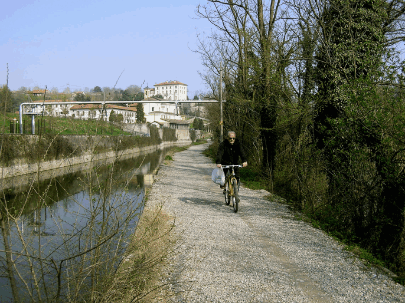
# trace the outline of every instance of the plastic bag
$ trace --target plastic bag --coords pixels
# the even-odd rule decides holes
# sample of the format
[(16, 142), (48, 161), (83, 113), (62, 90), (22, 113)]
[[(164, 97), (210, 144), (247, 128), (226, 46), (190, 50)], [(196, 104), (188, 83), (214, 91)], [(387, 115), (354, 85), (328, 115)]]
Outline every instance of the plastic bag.
[(222, 167), (220, 168), (215, 168), (212, 173), (212, 181), (217, 184), (224, 185), (225, 183), (225, 175), (223, 170)]

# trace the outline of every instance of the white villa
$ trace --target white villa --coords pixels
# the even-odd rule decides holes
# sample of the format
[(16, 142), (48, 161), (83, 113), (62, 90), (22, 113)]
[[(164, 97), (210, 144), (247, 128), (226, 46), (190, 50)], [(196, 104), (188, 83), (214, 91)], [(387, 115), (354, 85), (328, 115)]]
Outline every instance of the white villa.
[(187, 85), (176, 80), (172, 81), (166, 81), (158, 84), (154, 84), (155, 88), (151, 88), (147, 87), (144, 90), (144, 99), (150, 98), (156, 95), (162, 95), (165, 100), (176, 100), (183, 101), (187, 100)]

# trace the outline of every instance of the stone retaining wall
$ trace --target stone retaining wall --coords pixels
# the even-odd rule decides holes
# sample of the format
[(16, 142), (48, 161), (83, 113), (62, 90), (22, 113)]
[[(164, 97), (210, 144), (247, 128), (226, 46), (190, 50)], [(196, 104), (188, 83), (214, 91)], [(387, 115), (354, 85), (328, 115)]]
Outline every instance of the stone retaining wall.
[[(0, 175), (2, 179), (28, 174), (72, 166), (80, 164), (90, 163), (96, 161), (107, 159), (123, 159), (136, 156), (142, 153), (149, 153), (161, 149), (173, 146), (182, 146), (191, 144), (191, 140), (180, 140), (175, 142), (164, 142), (158, 145), (131, 148), (126, 150), (102, 152), (95, 154), (89, 151), (79, 156), (56, 160), (39, 162), (40, 163), (26, 163), (22, 160), (18, 161), (15, 165), (8, 167), (0, 167)], [(76, 144), (83, 146), (83, 139), (88, 143), (89, 139), (88, 137), (70, 136), (69, 139)], [(101, 142), (93, 138), (91, 145), (98, 144)]]

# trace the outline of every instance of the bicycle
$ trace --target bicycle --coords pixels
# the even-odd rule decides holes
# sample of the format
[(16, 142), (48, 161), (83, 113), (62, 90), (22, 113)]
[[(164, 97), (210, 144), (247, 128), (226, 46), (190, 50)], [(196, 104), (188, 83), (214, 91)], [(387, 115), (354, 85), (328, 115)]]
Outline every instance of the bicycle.
[(242, 168), (244, 166), (240, 165), (222, 165), (222, 168), (229, 168), (231, 169), (230, 174), (228, 171), (228, 176), (226, 176), (224, 195), (225, 195), (225, 201), (226, 205), (229, 205), (232, 200), (233, 208), (235, 214), (238, 210), (238, 206), (240, 201), (239, 194), (239, 188), (234, 170), (234, 167), (238, 167)]

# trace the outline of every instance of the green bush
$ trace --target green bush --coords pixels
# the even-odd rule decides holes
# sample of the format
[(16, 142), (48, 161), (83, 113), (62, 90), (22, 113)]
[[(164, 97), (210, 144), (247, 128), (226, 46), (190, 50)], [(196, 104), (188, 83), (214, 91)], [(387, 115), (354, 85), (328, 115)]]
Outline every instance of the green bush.
[(165, 128), (167, 127), (163, 128), (163, 141), (177, 141), (176, 130), (171, 128)]
[(190, 130), (190, 138), (192, 142), (195, 142), (196, 138), (196, 131), (194, 130)]

